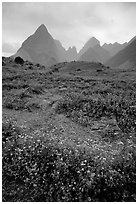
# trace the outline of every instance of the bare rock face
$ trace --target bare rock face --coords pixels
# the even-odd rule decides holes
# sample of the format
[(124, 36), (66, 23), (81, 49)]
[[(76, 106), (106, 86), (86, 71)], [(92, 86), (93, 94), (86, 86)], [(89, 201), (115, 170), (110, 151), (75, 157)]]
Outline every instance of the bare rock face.
[(14, 56), (14, 57), (19, 56), (23, 58), (24, 60), (28, 60), (33, 62), (38, 63), (49, 66), (58, 62), (59, 62), (58, 51), (55, 41), (49, 33), (47, 29), (43, 23), (42, 25), (38, 27), (38, 28), (33, 35), (30, 36), (23, 42), (21, 47)]

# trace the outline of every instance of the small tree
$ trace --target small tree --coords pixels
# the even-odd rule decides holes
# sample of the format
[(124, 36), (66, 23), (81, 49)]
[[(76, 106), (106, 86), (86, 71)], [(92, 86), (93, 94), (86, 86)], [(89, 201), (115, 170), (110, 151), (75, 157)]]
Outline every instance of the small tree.
[(22, 64), (24, 64), (24, 60), (20, 57), (18, 57), (20, 56), (16, 57), (14, 61), (18, 64), (24, 65)]

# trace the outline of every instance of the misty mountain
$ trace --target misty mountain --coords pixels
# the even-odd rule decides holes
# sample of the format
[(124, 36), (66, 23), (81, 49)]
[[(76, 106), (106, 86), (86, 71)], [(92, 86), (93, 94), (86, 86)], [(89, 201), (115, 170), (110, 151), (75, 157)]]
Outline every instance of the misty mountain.
[(59, 58), (58, 49), (54, 39), (52, 37), (45, 26), (45, 25), (41, 24), (43, 25), (39, 26), (35, 33), (26, 39), (22, 44), (22, 45), (14, 56), (14, 57), (19, 56), (21, 56), (24, 60), (28, 60), (33, 62), (42, 64), (47, 65), (55, 64), (55, 63), (59, 62)]
[(94, 49), (90, 47), (91, 48), (88, 48), (86, 52), (82, 54), (80, 58), (79, 57), (78, 61), (94, 62), (97, 62), (98, 61), (98, 57), (97, 54)]
[(76, 47), (68, 47), (70, 48), (66, 51), (64, 47), (62, 45), (59, 40), (55, 40), (50, 34), (45, 26), (46, 25), (41, 24), (43, 25), (39, 26), (35, 33), (26, 39), (22, 44), (22, 45), (17, 52), (13, 57), (19, 56), (26, 60), (37, 63), (50, 66), (54, 64), (59, 62), (76, 60), (77, 58), (77, 52)]
[(123, 49), (120, 51), (115, 55), (109, 59), (106, 63), (106, 65), (113, 67), (116, 67), (124, 65), (122, 64), (128, 65), (126, 64), (130, 65), (128, 66), (133, 65), (131, 66), (136, 65), (136, 38), (132, 38), (134, 39), (131, 39), (131, 41), (129, 41), (127, 46)]
[(91, 47), (84, 53), (83, 53), (79, 59), (79, 61), (83, 61), (92, 62), (92, 61), (96, 62), (100, 62), (104, 63), (106, 61), (111, 57), (108, 51), (106, 50), (98, 44), (99, 45), (94, 46), (93, 48)]
[(54, 40), (58, 51), (58, 53), (57, 53), (59, 61), (57, 62), (61, 62), (66, 61), (66, 52), (65, 48), (64, 48), (59, 40)]
[(127, 46), (127, 43), (121, 44), (120, 44), (116, 42), (112, 44), (111, 43), (109, 44), (105, 43), (102, 47), (109, 52), (111, 56), (115, 55), (115, 54)]
[[(93, 37), (88, 40), (80, 51), (81, 52), (77, 53), (76, 47), (69, 47), (67, 51), (62, 45), (60, 41), (54, 39), (48, 31), (44, 24), (43, 24), (38, 27), (38, 28), (33, 35), (29, 36), (22, 44), (18, 51), (17, 52), (13, 57), (19, 56), (26, 60), (36, 63), (39, 63), (45, 65), (50, 66), (57, 63), (67, 61), (73, 61), (78, 59), (78, 61), (86, 61), (90, 62), (92, 61), (97, 62), (102, 62), (102, 63), (106, 62), (110, 64), (113, 64), (113, 66), (116, 66), (115, 60), (116, 58), (117, 57), (113, 58), (113, 62), (110, 61), (109, 58), (119, 51), (125, 48), (133, 42), (135, 41), (136, 37), (132, 38), (130, 42), (122, 44), (117, 43), (117, 42), (113, 44), (105, 44), (102, 46), (100, 46), (100, 41)], [(121, 59), (120, 61), (116, 64), (121, 63)], [(127, 54), (130, 51), (126, 51)], [(134, 54), (132, 52), (130, 55)], [(123, 60), (124, 58), (124, 53), (123, 55)]]
[(78, 54), (78, 58), (79, 60), (81, 56), (87, 51), (88, 51), (89, 48), (92, 48), (96, 46), (96, 45), (100, 45), (100, 41), (98, 40), (94, 37), (93, 37), (89, 39), (85, 44), (81, 50), (80, 50)]
[(77, 54), (78, 56), (77, 51), (75, 46), (72, 47), (69, 47), (67, 51), (66, 52), (66, 57), (67, 61), (72, 61), (77, 60)]

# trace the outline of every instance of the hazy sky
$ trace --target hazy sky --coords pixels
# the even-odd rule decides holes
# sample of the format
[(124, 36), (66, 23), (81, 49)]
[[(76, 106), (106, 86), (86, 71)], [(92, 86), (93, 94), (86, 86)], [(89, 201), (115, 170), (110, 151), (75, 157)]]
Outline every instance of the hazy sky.
[(34, 2), (29, 3), (13, 2), (2, 2), (2, 35), (3, 53), (11, 54), (15, 53), (25, 39), (29, 36), (34, 33), (38, 26), (44, 23), (52, 37), (60, 41), (66, 49), (70, 46), (76, 46), (77, 50), (80, 50), (85, 43), (89, 38), (93, 36), (100, 40), (101, 44), (105, 43), (112, 43), (116, 41), (122, 43), (129, 40), (136, 35), (136, 3), (123, 3), (125, 2), (118, 3), (108, 2), (110, 3), (91, 2), (85, 3), (81, 2), (74, 3), (76, 2), (60, 2), (62, 3), (56, 2), (57, 3), (51, 2), (52, 3), (44, 2), (40, 3)]

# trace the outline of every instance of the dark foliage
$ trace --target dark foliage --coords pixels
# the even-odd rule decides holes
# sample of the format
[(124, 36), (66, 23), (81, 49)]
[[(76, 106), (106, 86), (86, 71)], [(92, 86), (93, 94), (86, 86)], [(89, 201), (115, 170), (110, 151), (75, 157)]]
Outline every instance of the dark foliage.
[(119, 104), (119, 108), (118, 106), (115, 112), (116, 118), (116, 120), (118, 125), (120, 129), (124, 132), (129, 132), (134, 131), (135, 133), (136, 129), (136, 107), (134, 106), (124, 107), (126, 106), (121, 107), (122, 104)]
[(28, 87), (26, 91), (31, 94), (37, 94), (35, 95), (39, 94), (42, 94), (44, 91), (43, 87), (39, 85), (34, 86), (36, 85)]
[(20, 57), (19, 56), (15, 58), (14, 61), (16, 63), (22, 65), (24, 64), (24, 60)]
[(91, 121), (94, 119), (99, 119), (102, 117), (111, 117), (114, 115), (116, 118), (117, 123), (120, 129), (124, 132), (128, 132), (132, 130), (135, 130), (136, 124), (136, 112), (135, 107), (131, 106), (131, 104), (133, 104), (135, 100), (135, 98), (131, 98), (131, 101), (128, 102), (128, 100), (119, 96), (111, 97), (109, 96), (104, 99), (102, 98), (98, 98), (100, 99), (94, 101), (92, 97), (85, 97), (84, 95), (72, 94), (67, 94), (64, 99), (60, 101), (57, 107), (57, 112), (66, 114), (66, 116), (71, 117), (73, 121), (81, 123), (83, 125), (91, 125)]
[(31, 112), (33, 111), (41, 108), (38, 103), (34, 102), (29, 102), (29, 99), (32, 98), (29, 92), (25, 90), (26, 91), (19, 93), (21, 94), (14, 95), (12, 94), (10, 95), (5, 99), (4, 106), (5, 107), (12, 110), (12, 109), (15, 110), (26, 110)]

